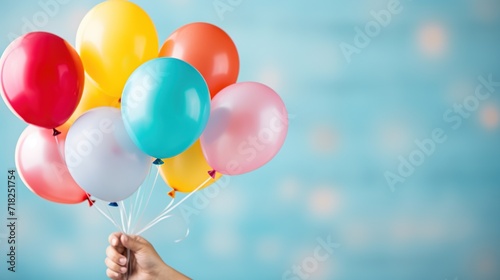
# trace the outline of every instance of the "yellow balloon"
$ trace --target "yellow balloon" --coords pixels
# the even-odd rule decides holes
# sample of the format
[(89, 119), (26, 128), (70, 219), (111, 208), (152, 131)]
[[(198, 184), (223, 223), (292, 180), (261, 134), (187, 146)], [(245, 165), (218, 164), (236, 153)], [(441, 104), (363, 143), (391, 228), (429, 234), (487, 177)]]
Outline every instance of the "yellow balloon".
[(76, 119), (89, 110), (97, 107), (106, 106), (120, 108), (119, 98), (110, 96), (103, 93), (96, 83), (85, 73), (85, 83), (84, 88), (81, 99), (76, 109), (71, 116), (63, 125), (58, 128), (58, 130), (67, 131), (72, 124), (76, 121)]
[(89, 75), (102, 89), (107, 94), (114, 97), (120, 97), (124, 86), (128, 78), (137, 67), (149, 60), (157, 57), (159, 45), (157, 33), (153, 22), (144, 10), (132, 2), (119, 0), (101, 2), (88, 12), (80, 24), (77, 34), (76, 48), (82, 60), (85, 69)]
[[(206, 161), (203, 155), (199, 140), (188, 149), (175, 157), (163, 159), (164, 164), (160, 166), (160, 173), (164, 181), (173, 189), (180, 192), (191, 192), (204, 182), (210, 177), (207, 172), (212, 169)], [(208, 186), (219, 179), (222, 175), (217, 172), (215, 179), (211, 179), (204, 187)]]

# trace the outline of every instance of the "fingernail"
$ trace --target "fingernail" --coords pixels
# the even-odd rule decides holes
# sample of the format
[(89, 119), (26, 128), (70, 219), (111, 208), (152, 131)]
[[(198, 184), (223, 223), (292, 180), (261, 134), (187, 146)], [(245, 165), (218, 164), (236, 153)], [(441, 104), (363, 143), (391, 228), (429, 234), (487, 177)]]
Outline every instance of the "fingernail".
[(125, 273), (127, 270), (127, 268), (125, 267), (121, 267), (120, 269), (121, 273)]
[(120, 258), (119, 262), (121, 263), (119, 264), (125, 265), (126, 263), (126, 258), (122, 257), (123, 258)]
[(112, 245), (115, 246), (117, 245), (118, 240), (115, 238), (113, 238), (112, 241)]

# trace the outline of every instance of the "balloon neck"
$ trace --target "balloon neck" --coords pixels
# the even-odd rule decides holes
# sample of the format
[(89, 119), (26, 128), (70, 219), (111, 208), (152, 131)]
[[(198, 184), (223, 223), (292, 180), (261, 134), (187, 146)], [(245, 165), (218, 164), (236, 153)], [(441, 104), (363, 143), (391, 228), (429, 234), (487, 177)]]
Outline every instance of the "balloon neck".
[(118, 203), (116, 202), (110, 202), (108, 205), (112, 207), (118, 207)]
[(174, 199), (176, 195), (176, 191), (174, 190), (171, 191), (167, 194), (172, 198)]
[(165, 163), (161, 160), (161, 159), (157, 158), (153, 163), (155, 165), (161, 165)]
[(216, 174), (216, 170), (211, 170), (207, 172), (210, 176), (211, 177), (213, 178), (211, 179), (215, 179)]
[(62, 133), (59, 131), (55, 128), (53, 128), (53, 135), (54, 137), (59, 135)]
[(95, 204), (96, 200), (94, 200), (90, 199), (90, 195), (88, 195), (87, 198), (88, 204), (89, 202), (89, 207), (91, 207)]
[(121, 103), (122, 99), (120, 98), (119, 97), (118, 103), (122, 104)]

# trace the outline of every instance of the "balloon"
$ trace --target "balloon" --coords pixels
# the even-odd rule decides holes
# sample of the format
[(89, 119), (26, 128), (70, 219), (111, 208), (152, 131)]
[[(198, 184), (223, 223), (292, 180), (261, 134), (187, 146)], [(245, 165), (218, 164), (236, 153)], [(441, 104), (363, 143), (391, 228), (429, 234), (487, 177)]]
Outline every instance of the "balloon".
[(11, 43), (4, 52), (0, 61), (0, 76), (2, 88), (2, 98), (14, 114), (27, 123), (46, 128), (54, 128), (63, 124), (71, 115), (80, 101), (84, 84), (84, 72), (81, 60), (75, 50), (63, 39), (53, 34), (42, 32), (32, 32), (20, 37)]
[(144, 62), (157, 56), (159, 43), (156, 30), (153, 22), (143, 9), (130, 1), (104, 1), (96, 6), (86, 14), (79, 27), (77, 33), (76, 48), (81, 56), (85, 68), (90, 77), (102, 88), (105, 93), (113, 97), (120, 97), (125, 83), (132, 72)]
[(58, 130), (68, 130), (71, 125), (83, 114), (91, 109), (99, 107), (111, 107), (120, 108), (119, 98), (115, 98), (105, 94), (102, 91), (94, 81), (85, 73), (85, 84), (81, 100), (73, 114), (71, 116)]
[(236, 82), (239, 70), (239, 56), (235, 45), (227, 33), (218, 27), (208, 23), (198, 22), (185, 25), (177, 30), (167, 38), (160, 51), (159, 57), (165, 56), (177, 58), (186, 61), (197, 69), (206, 80), (212, 98), (222, 89)]
[[(192, 146), (182, 153), (172, 158), (163, 159), (164, 164), (160, 166), (160, 174), (165, 182), (173, 189), (176, 191), (185, 192), (192, 192), (204, 182), (209, 176), (207, 172), (211, 169), (204, 157), (202, 151), (199, 141), (196, 141)], [(221, 174), (217, 173), (215, 179), (211, 179), (203, 188), (208, 186), (220, 178)]]
[(205, 158), (211, 167), (223, 174), (233, 175), (242, 174), (256, 169), (265, 164), (275, 156), (283, 144), (288, 130), (288, 121), (286, 108), (280, 97), (270, 88), (262, 84), (253, 82), (245, 82), (232, 85), (222, 90), (212, 101), (211, 117), (201, 138), (201, 144)]
[(99, 107), (91, 110), (82, 115), (69, 129), (65, 147), (65, 159), (70, 173), (78, 184), (91, 195), (102, 200), (110, 202), (121, 201), (134, 193), (145, 179), (151, 167), (151, 158), (141, 152), (132, 142), (126, 132), (121, 117), (120, 110), (112, 107)]
[(56, 203), (75, 204), (87, 200), (87, 195), (72, 178), (65, 163), (62, 152), (64, 145), (64, 133), (58, 136), (58, 143), (51, 130), (33, 126), (28, 126), (21, 135), (17, 143), (15, 154), (15, 159), (16, 167), (22, 180), (25, 184), (32, 192), (45, 199)]
[(173, 58), (158, 58), (147, 62), (138, 68), (130, 77), (124, 89), (122, 100), (122, 110), (125, 126), (134, 143), (145, 153), (157, 158), (169, 158), (181, 153), (189, 147), (198, 139), (206, 125), (210, 111), (210, 98), (207, 86), (203, 78), (196, 69), (184, 61)]

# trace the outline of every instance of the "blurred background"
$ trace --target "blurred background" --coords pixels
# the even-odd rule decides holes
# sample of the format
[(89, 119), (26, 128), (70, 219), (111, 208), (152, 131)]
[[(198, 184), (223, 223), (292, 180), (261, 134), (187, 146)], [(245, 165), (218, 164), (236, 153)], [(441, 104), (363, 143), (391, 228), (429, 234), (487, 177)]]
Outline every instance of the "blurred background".
[[(144, 233), (167, 263), (194, 279), (427, 279), (474, 280), (500, 279), (500, 202), (500, 148), (500, 84), (481, 87), (483, 93), (492, 92), (485, 100), (474, 99), (474, 92), (483, 80), (500, 81), (500, 0), (417, 1), (403, 0), (317, 1), (134, 0), (154, 19), (161, 43), (176, 29), (189, 22), (204, 21), (218, 25), (232, 37), (238, 47), (241, 63), (240, 81), (257, 81), (273, 87), (285, 101), (290, 114), (289, 134), (281, 151), (271, 162), (258, 170), (241, 176), (226, 177), (187, 200), (174, 217)], [(8, 272), (6, 266), (6, 184), (2, 183), (0, 194), (0, 270), (0, 279), (106, 279), (104, 261), (108, 235), (116, 229), (87, 204), (61, 205), (46, 201), (31, 193), (18, 179), (17, 273)], [(4, 0), (0, 5), (0, 49), (4, 50), (12, 39), (26, 32), (26, 22), (36, 22), (36, 29), (56, 33), (74, 45), (77, 28), (84, 15), (101, 0), (58, 0), (58, 12), (43, 16), (42, 4), (51, 0)], [(25, 126), (1, 101), (1, 173), (13, 167), (15, 143)], [(442, 129), (446, 141), (436, 144), (432, 152), (424, 154), (416, 143), (432, 137), (434, 129)], [(150, 211), (164, 207), (169, 200), (167, 187), (159, 181)], [(326, 260), (313, 260), (315, 250), (323, 241), (335, 243)], [(413, 165), (411, 174), (400, 174), (401, 165)], [(180, 243), (173, 242), (183, 237), (188, 227), (192, 233)], [(303, 275), (294, 275), (293, 266), (301, 267)], [(390, 18), (381, 16), (381, 10), (388, 11)]]

